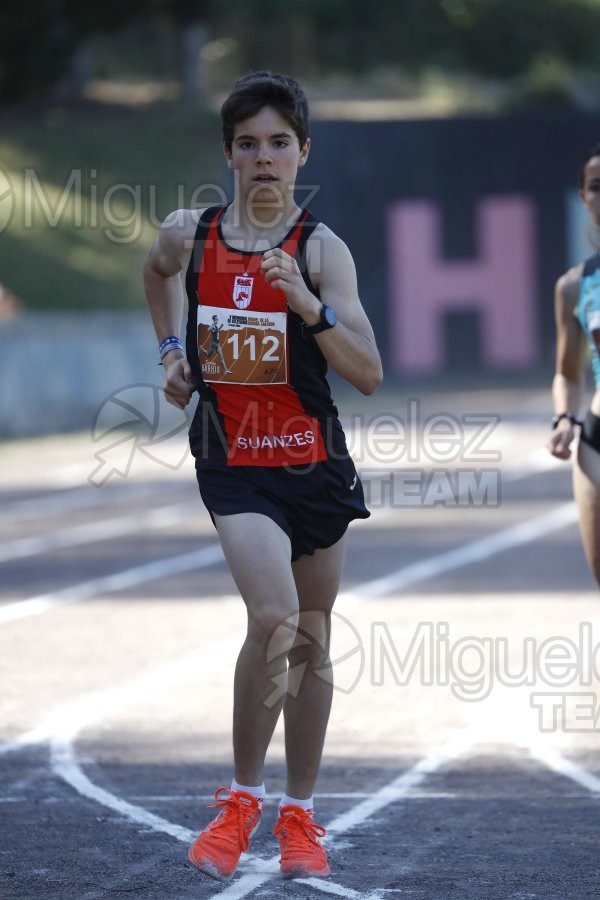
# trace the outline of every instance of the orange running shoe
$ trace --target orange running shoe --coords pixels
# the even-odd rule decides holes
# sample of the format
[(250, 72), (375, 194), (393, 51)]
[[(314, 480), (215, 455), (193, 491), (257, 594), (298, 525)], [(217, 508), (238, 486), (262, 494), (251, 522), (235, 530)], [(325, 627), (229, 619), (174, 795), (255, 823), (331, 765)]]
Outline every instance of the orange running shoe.
[(314, 822), (312, 812), (295, 805), (287, 805), (280, 808), (279, 817), (273, 832), (279, 837), (281, 851), (280, 870), (286, 878), (304, 878), (312, 876), (327, 876), (331, 873), (326, 854), (318, 839), (326, 835), (326, 829)]
[[(220, 787), (215, 792), (216, 804), (211, 804), (209, 808), (221, 808), (220, 813), (213, 819), (188, 850), (188, 858), (192, 864), (204, 873), (218, 880), (229, 880), (237, 867), (241, 853), (248, 850), (250, 836), (259, 824), (262, 812), (261, 803), (252, 795), (243, 791), (232, 791), (225, 787)], [(223, 793), (227, 796), (220, 797)]]

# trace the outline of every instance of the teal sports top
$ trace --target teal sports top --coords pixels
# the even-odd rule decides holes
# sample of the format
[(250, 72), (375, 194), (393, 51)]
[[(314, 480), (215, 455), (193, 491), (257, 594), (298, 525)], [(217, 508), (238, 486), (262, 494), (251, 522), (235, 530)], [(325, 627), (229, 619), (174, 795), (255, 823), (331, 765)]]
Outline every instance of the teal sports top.
[[(600, 253), (598, 253), (586, 260), (581, 278), (578, 299), (574, 312), (587, 338), (591, 355), (593, 376), (596, 388), (600, 389), (600, 356), (597, 341), (600, 342)], [(593, 337), (596, 332), (596, 339)]]

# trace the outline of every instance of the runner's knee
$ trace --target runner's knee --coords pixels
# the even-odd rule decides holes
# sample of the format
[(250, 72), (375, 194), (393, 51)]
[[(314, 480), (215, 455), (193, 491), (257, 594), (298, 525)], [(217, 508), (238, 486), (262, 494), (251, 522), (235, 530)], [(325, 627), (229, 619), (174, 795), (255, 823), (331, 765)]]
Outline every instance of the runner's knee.
[(290, 607), (287, 612), (283, 611), (281, 604), (274, 603), (272, 604), (261, 604), (259, 608), (253, 609), (248, 613), (248, 636), (269, 650), (269, 655), (273, 658), (290, 652), (296, 638), (299, 617), (297, 608)]

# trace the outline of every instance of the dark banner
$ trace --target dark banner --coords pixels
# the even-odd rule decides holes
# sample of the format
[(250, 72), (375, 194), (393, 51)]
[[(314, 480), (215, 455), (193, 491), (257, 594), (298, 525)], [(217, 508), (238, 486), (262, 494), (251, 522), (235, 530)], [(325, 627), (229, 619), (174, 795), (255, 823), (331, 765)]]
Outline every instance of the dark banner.
[(553, 293), (555, 281), (566, 268), (594, 252), (586, 217), (578, 197), (578, 174), (582, 157), (600, 138), (600, 117), (551, 113), (525, 117), (378, 122), (314, 122), (312, 130), (313, 145), (309, 162), (303, 170), (297, 197), (347, 242), (356, 261), (361, 298), (376, 331), (390, 375), (428, 377), (451, 371), (532, 372), (551, 367), (554, 355)]

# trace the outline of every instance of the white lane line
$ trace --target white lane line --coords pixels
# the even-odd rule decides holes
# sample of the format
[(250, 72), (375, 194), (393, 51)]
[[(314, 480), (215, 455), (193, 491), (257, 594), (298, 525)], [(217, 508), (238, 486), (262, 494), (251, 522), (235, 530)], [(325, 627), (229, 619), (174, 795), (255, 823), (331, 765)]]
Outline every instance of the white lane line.
[[(59, 491), (53, 489), (49, 495), (43, 494), (20, 500), (3, 500), (0, 510), (0, 521), (15, 521), (33, 519), (39, 520), (49, 516), (62, 514), (77, 510), (93, 509), (98, 506), (106, 507), (109, 502), (118, 505), (155, 497), (161, 490), (161, 486), (157, 483), (154, 490), (149, 490), (145, 485), (119, 485), (118, 489), (97, 489), (87, 485)], [(173, 493), (164, 486), (161, 491), (167, 496)]]
[[(51, 767), (56, 774), (68, 783), (80, 794), (114, 811), (133, 822), (169, 835), (187, 845), (197, 836), (195, 832), (171, 822), (96, 785), (84, 774), (77, 759), (74, 742), (81, 729), (134, 700), (137, 694), (146, 696), (149, 689), (155, 693), (172, 686), (192, 670), (196, 678), (200, 667), (210, 670), (216, 659), (222, 660), (225, 647), (237, 646), (238, 640), (229, 639), (211, 649), (209, 658), (200, 658), (200, 651), (173, 665), (169, 665), (136, 681), (124, 690), (118, 688), (97, 699), (91, 712), (88, 702), (76, 704), (71, 712), (66, 713), (51, 742)], [(414, 788), (429, 775), (469, 749), (481, 735), (480, 727), (470, 726), (460, 730), (441, 746), (361, 803), (332, 821), (328, 826), (328, 841), (349, 831), (389, 805), (400, 800), (414, 798)], [(246, 853), (242, 859), (240, 871), (249, 870), (229, 888), (215, 895), (232, 900), (245, 897), (255, 889), (279, 875), (278, 855), (265, 860)], [(349, 890), (340, 886), (334, 892), (341, 896), (380, 900), (382, 894), (341, 893)], [(312, 886), (324, 890), (333, 883), (315, 879)]]
[(53, 772), (74, 788), (77, 793), (116, 812), (130, 821), (144, 826), (158, 833), (165, 833), (187, 844), (192, 842), (197, 833), (161, 817), (138, 805), (131, 803), (95, 784), (83, 771), (76, 755), (75, 742), (81, 730), (148, 696), (154, 697), (193, 675), (194, 679), (214, 670), (215, 666), (222, 666), (230, 654), (232, 667), (243, 636), (241, 631), (206, 648), (197, 650), (180, 659), (145, 673), (127, 684), (87, 696), (58, 710), (38, 731), (45, 731), (50, 738), (50, 762)]
[[(570, 502), (545, 514), (450, 551), (427, 558), (340, 595), (337, 602), (337, 608), (347, 608), (348, 602), (367, 597), (379, 596), (414, 584), (471, 563), (478, 562), (519, 545), (533, 541), (576, 522), (578, 517), (576, 503)], [(102, 593), (117, 591), (165, 575), (188, 571), (222, 560), (222, 555), (206, 562), (201, 554), (218, 553), (219, 544), (215, 544), (198, 554), (195, 565), (193, 553), (136, 567), (111, 576), (96, 579), (53, 592), (0, 607), (0, 624), (31, 615), (40, 614), (66, 603), (74, 603)]]
[[(549, 513), (453, 551), (438, 555), (405, 567), (390, 575), (356, 586), (351, 590), (341, 592), (336, 602), (336, 608), (348, 609), (366, 599), (382, 595), (393, 590), (431, 578), (444, 572), (484, 558), (523, 542), (527, 542), (570, 524), (576, 514), (575, 504), (568, 503)], [(56, 592), (5, 606), (0, 608), (0, 622), (19, 618), (23, 615), (34, 614), (64, 603), (74, 602), (102, 593), (119, 590), (170, 574), (191, 570), (219, 562), (223, 559), (220, 545), (215, 543), (204, 550), (140, 566)], [(40, 731), (36, 728), (9, 744), (16, 749), (27, 744), (38, 742)], [(31, 604), (31, 612), (26, 611)], [(0, 743), (0, 756), (3, 751)]]
[(106, 505), (106, 498), (100, 494), (90, 496), (90, 489), (79, 488), (59, 493), (53, 492), (51, 496), (40, 496), (17, 501), (4, 501), (0, 510), (0, 521), (9, 520), (13, 522), (20, 520), (34, 519), (38, 520), (43, 517), (55, 514), (62, 514), (73, 510), (91, 508)]
[(154, 814), (144, 808), (128, 802), (96, 785), (83, 773), (75, 756), (74, 740), (80, 731), (127, 706), (143, 697), (154, 696), (172, 687), (192, 674), (196, 677), (204, 671), (210, 671), (231, 653), (233, 659), (244, 636), (240, 632), (209, 647), (195, 651), (183, 658), (151, 670), (134, 679), (127, 684), (86, 696), (60, 709), (39, 729), (40, 733), (45, 731), (50, 738), (51, 752), (51, 766), (54, 772), (73, 787), (78, 793), (122, 815), (129, 820), (146, 826), (155, 831), (168, 834), (188, 844), (196, 836), (192, 831)]
[[(151, 492), (144, 485), (121, 485), (112, 489), (97, 489), (87, 485), (59, 491), (53, 490), (49, 496), (44, 495), (32, 497), (23, 500), (3, 501), (0, 510), (0, 522), (8, 520), (14, 522), (19, 520), (36, 519), (57, 515), (76, 510), (92, 509), (98, 506), (106, 508), (108, 501), (114, 504), (148, 499), (150, 496), (156, 498), (157, 493), (172, 494), (171, 486), (155, 482), (155, 487)], [(561, 467), (564, 463), (550, 456), (543, 447), (527, 455), (524, 459), (514, 463), (509, 462), (503, 465), (502, 478), (511, 481), (519, 480), (541, 472)], [(395, 467), (391, 466), (386, 471), (393, 471)], [(381, 478), (385, 477), (386, 472), (382, 471)], [(378, 477), (372, 474), (372, 478)]]
[(0, 607), (0, 624), (43, 613), (60, 606), (85, 600), (95, 596), (109, 594), (168, 576), (203, 568), (223, 562), (224, 558), (220, 544), (214, 543), (204, 549), (140, 565), (108, 576), (104, 576), (21, 601), (17, 601)]
[(44, 744), (71, 731), (77, 721), (77, 732), (134, 700), (172, 685), (186, 677), (190, 671), (203, 671), (220, 662), (223, 656), (229, 652), (234, 653), (242, 643), (244, 635), (239, 632), (206, 648), (200, 648), (184, 657), (145, 672), (125, 684), (119, 684), (113, 688), (92, 692), (59, 707), (43, 719), (35, 728), (28, 731), (13, 740), (0, 743), (0, 757), (30, 746)]
[(349, 900), (382, 900), (389, 894), (396, 894), (406, 893), (401, 889), (379, 889), (366, 895), (350, 888), (332, 882), (317, 878), (308, 878), (306, 879), (296, 879), (296, 884), (306, 885), (314, 888), (323, 893), (346, 898)]
[(346, 833), (395, 801), (408, 797), (413, 789), (422, 783), (426, 777), (463, 753), (473, 745), (480, 737), (481, 732), (479, 726), (471, 725), (459, 730), (443, 744), (418, 762), (409, 770), (399, 776), (354, 807), (338, 816), (327, 825), (327, 841), (330, 837)]
[[(168, 803), (181, 802), (203, 802), (210, 803), (213, 799), (213, 794), (185, 794), (133, 795), (131, 799), (137, 802), (159, 803), (164, 802)], [(361, 800), (371, 797), (372, 793), (358, 792), (315, 792), (315, 800)], [(412, 791), (408, 796), (412, 799), (456, 799), (457, 793), (428, 791)], [(265, 801), (278, 801), (281, 794), (266, 792)]]
[[(380, 596), (395, 588), (405, 572), (409, 571), (410, 583), (428, 578), (449, 568), (458, 567), (544, 535), (568, 522), (574, 504), (570, 503), (544, 515), (480, 541), (459, 550), (433, 557), (415, 566), (409, 566), (391, 576), (394, 585), (390, 589), (390, 576), (370, 582), (343, 596), (346, 607), (356, 605), (369, 597)], [(454, 735), (452, 739), (380, 790), (331, 822), (327, 832), (333, 836), (343, 834), (390, 804), (403, 798), (429, 775), (476, 742), (473, 728), (467, 727)], [(53, 739), (53, 768), (77, 790), (85, 791), (85, 795), (115, 810), (132, 819), (139, 814), (147, 827), (156, 828), (145, 816), (148, 811), (130, 804), (123, 808), (121, 798), (111, 795), (103, 789), (98, 788), (85, 776), (78, 763), (73, 745), (79, 732), (91, 719), (71, 724), (60, 740)], [(231, 900), (244, 897), (261, 884), (273, 877), (273, 860), (269, 860), (268, 870), (262, 873), (250, 872), (218, 896)]]
[[(295, 883), (305, 885), (309, 887), (313, 887), (323, 893), (335, 896), (347, 898), (347, 900), (363, 900), (365, 895), (361, 894), (357, 891), (343, 886), (333, 882), (312, 877), (305, 879), (296, 879)], [(381, 895), (377, 895), (377, 900), (381, 900)]]
[(357, 588), (349, 593), (360, 592), (362, 596), (380, 596), (435, 577), (440, 574), (478, 562), (515, 547), (531, 542), (575, 523), (579, 519), (575, 502), (569, 502), (549, 512), (460, 547), (414, 563), (373, 581), (366, 586)]
[[(0, 563), (98, 541), (108, 540), (138, 531), (166, 527), (179, 523), (186, 511), (192, 507), (192, 500), (158, 509), (146, 510), (130, 515), (125, 515), (100, 521), (76, 525), (33, 536), (13, 540), (0, 545)], [(198, 505), (193, 503), (194, 509)]]
[(141, 824), (157, 832), (165, 833), (187, 844), (191, 843), (197, 835), (191, 830), (171, 822), (147, 810), (133, 804), (91, 782), (78, 765), (75, 758), (75, 746), (67, 738), (63, 741), (52, 741), (51, 767), (55, 773), (74, 788), (78, 794), (106, 807), (131, 821)]
[(600, 794), (600, 778), (566, 757), (551, 741), (551, 733), (540, 733), (539, 722), (533, 714), (530, 702), (531, 692), (524, 686), (495, 686), (495, 700), (481, 720), (481, 728), (488, 741), (511, 744), (526, 749), (531, 757), (558, 774), (574, 782), (594, 794)]
[[(328, 832), (323, 842), (334, 844), (336, 838), (363, 824), (374, 815), (394, 803), (407, 798), (415, 786), (423, 782), (425, 778), (470, 749), (481, 737), (481, 729), (474, 724), (460, 729), (450, 736), (448, 740), (433, 750), (410, 769), (398, 776), (367, 799), (334, 819), (326, 827)], [(262, 859), (258, 864), (249, 866), (250, 871), (225, 890), (210, 896), (207, 900), (242, 900), (250, 895), (252, 891), (277, 875), (270, 871), (256, 873), (253, 869), (266, 866)], [(373, 899), (379, 895), (371, 893), (367, 894), (349, 893), (341, 896), (355, 897), (361, 900)], [(266, 861), (270, 869), (277, 865), (279, 854)], [(313, 886), (323, 890), (322, 885), (331, 883), (314, 879)]]
[(600, 778), (586, 770), (564, 756), (558, 749), (540, 741), (530, 743), (528, 748), (532, 757), (542, 763), (555, 772), (575, 782), (594, 794), (600, 794)]
[(16, 752), (24, 748), (44, 744), (50, 740), (54, 731), (54, 717), (51, 716), (36, 727), (20, 735), (13, 740), (0, 742), (0, 758), (11, 753)]
[[(336, 608), (348, 609), (365, 599), (378, 596), (407, 584), (414, 584), (440, 574), (450, 568), (454, 568), (468, 563), (468, 548), (475, 546), (477, 559), (481, 558), (482, 549), (486, 550), (488, 555), (507, 548), (507, 534), (511, 537), (513, 547), (520, 539), (529, 541), (535, 539), (533, 534), (542, 535), (569, 523), (574, 504), (569, 503), (546, 515), (469, 545), (406, 567), (389, 576), (359, 585), (350, 591), (341, 592), (336, 603)], [(44, 611), (47, 603), (49, 609), (61, 603), (75, 602), (80, 599), (138, 584), (156, 578), (213, 564), (222, 560), (222, 551), (217, 543), (204, 550), (166, 560), (162, 560), (79, 585), (57, 592), (0, 608), (0, 622), (10, 620), (9, 615), (12, 607), (13, 618)], [(42, 725), (31, 730), (10, 742), (0, 745), (0, 756), (28, 745), (46, 741), (52, 732)], [(23, 604), (35, 604), (40, 606), (29, 613), (23, 612)]]
[(278, 877), (279, 872), (277, 862), (278, 858), (274, 857), (268, 861), (262, 860), (257, 860), (256, 865), (262, 870), (257, 874), (251, 874), (243, 875), (241, 879), (236, 881), (224, 890), (210, 896), (207, 900), (213, 900), (213, 898), (225, 898), (225, 900), (241, 900), (251, 894), (253, 890), (262, 886), (268, 881)]
[[(352, 605), (372, 596), (384, 594), (397, 587), (403, 573), (407, 569), (411, 571), (409, 584), (439, 574), (447, 567), (455, 568), (504, 550), (518, 543), (528, 542), (568, 523), (570, 511), (574, 504), (568, 504), (550, 513), (499, 533), (491, 538), (466, 546), (477, 548), (477, 552), (460, 556), (460, 551), (443, 554), (422, 562), (417, 570), (413, 565), (390, 576), (395, 579), (391, 588), (390, 577), (370, 582), (346, 595), (346, 602)], [(74, 750), (74, 742), (81, 729), (114, 709), (117, 696), (129, 697), (131, 690), (119, 688), (112, 692), (113, 700), (96, 716), (88, 708), (70, 719), (66, 727), (53, 732), (52, 749), (54, 770), (85, 796), (155, 830), (164, 831), (177, 837), (179, 826), (162, 819), (142, 808), (131, 804), (95, 785), (82, 772)], [(462, 729), (447, 742), (372, 796), (330, 823), (329, 830), (332, 835), (339, 835), (363, 822), (370, 816), (403, 797), (429, 774), (475, 743), (476, 736), (471, 728)], [(265, 871), (265, 860), (255, 861), (264, 871), (249, 873), (223, 892), (213, 895), (232, 900), (245, 897), (254, 889), (273, 877), (273, 860), (269, 860)], [(179, 839), (189, 841), (189, 833), (185, 828)], [(164, 673), (158, 680), (158, 685), (166, 683)], [(219, 652), (219, 647), (213, 647), (210, 653)], [(24, 743), (13, 741), (13, 747)]]

